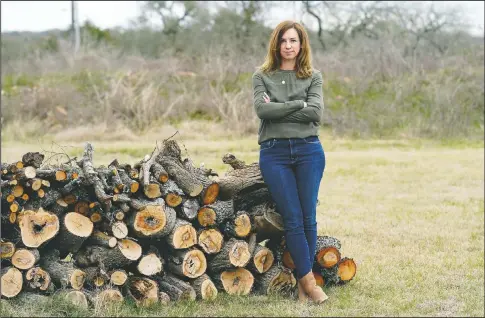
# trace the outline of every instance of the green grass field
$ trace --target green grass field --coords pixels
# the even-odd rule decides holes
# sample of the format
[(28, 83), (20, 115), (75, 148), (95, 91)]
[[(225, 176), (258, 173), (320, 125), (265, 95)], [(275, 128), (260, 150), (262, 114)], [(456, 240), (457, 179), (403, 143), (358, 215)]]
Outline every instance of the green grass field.
[[(319, 234), (334, 236), (342, 242), (342, 256), (352, 257), (357, 263), (357, 274), (351, 282), (343, 286), (324, 289), (330, 298), (322, 305), (303, 305), (280, 296), (258, 296), (238, 297), (221, 294), (214, 302), (175, 303), (147, 308), (137, 308), (128, 303), (114, 307), (106, 307), (83, 310), (53, 298), (37, 303), (19, 303), (14, 300), (1, 300), (0, 316), (201, 316), (480, 316), (484, 315), (484, 142), (443, 142), (423, 140), (342, 140), (330, 139), (322, 132), (321, 139), (326, 155), (326, 168), (320, 189), (317, 216)], [(258, 147), (256, 137), (224, 138), (221, 134), (195, 135), (181, 133), (174, 138), (185, 146), (183, 157), (189, 156), (197, 164), (202, 163), (222, 174), (229, 168), (220, 160), (226, 152), (231, 152), (248, 163), (258, 161)], [(95, 166), (108, 163), (116, 158), (121, 162), (133, 163), (152, 151), (156, 143), (172, 134), (165, 132), (140, 138), (141, 141), (108, 141), (88, 139), (95, 146), (94, 161)], [(2, 163), (21, 159), (22, 154), (28, 151), (40, 151), (64, 153), (51, 158), (63, 161), (68, 156), (81, 156), (84, 145), (80, 138), (70, 140), (57, 138), (55, 145), (52, 140), (19, 144), (7, 138), (2, 144)]]

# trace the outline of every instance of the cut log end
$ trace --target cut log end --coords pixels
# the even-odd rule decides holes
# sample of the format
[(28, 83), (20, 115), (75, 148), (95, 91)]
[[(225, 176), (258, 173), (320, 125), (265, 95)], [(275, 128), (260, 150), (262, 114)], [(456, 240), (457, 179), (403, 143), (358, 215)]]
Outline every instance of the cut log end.
[(180, 205), (182, 203), (183, 199), (180, 195), (169, 193), (165, 198), (165, 200), (168, 206), (172, 207), (176, 207)]
[(319, 273), (315, 272), (313, 272), (313, 274), (315, 278), (316, 284), (321, 287), (323, 288), (325, 285), (325, 280), (323, 276)]
[(215, 229), (207, 229), (200, 232), (198, 239), (198, 245), (208, 254), (213, 254), (218, 253), (221, 249), (224, 241), (221, 232)]
[(216, 222), (216, 214), (214, 210), (210, 208), (204, 207), (202, 207), (198, 212), (197, 217), (199, 224), (204, 227), (214, 225)]
[(334, 247), (328, 247), (323, 249), (322, 249), (317, 253), (316, 258), (317, 261), (320, 265), (321, 266), (325, 268), (329, 268), (333, 266), (339, 262), (341, 257), (340, 253), (338, 249)]
[(210, 279), (206, 279), (201, 285), (201, 289), (200, 294), (201, 292), (201, 298), (204, 300), (213, 300), (217, 298), (218, 292), (218, 291), (214, 284)]
[(237, 241), (232, 248), (229, 254), (229, 257), (230, 263), (237, 267), (243, 267), (249, 262), (251, 255), (248, 244), (244, 241)]
[(152, 199), (157, 198), (161, 196), (160, 186), (157, 184), (149, 184), (144, 186), (144, 193), (148, 198)]
[(118, 239), (123, 239), (127, 237), (128, 235), (128, 229), (127, 225), (123, 222), (122, 221), (118, 221), (113, 223), (111, 229), (114, 237)]
[(72, 290), (67, 292), (63, 295), (65, 299), (74, 305), (83, 308), (88, 308), (88, 301), (86, 295), (82, 292), (78, 290)]
[(259, 273), (263, 273), (267, 272), (274, 262), (274, 257), (273, 253), (270, 249), (266, 248), (263, 248), (255, 254), (254, 258), (254, 266)]
[(150, 236), (161, 231), (165, 227), (167, 222), (165, 214), (163, 210), (163, 206), (159, 205), (148, 205), (142, 210), (137, 212), (133, 226), (135, 230), (141, 233), (146, 236)]
[(206, 190), (204, 194), (203, 200), (203, 204), (206, 205), (207, 205), (211, 204), (215, 202), (219, 194), (219, 189), (220, 187), (218, 183), (214, 183), (210, 185), (209, 185)]
[(36, 264), (40, 257), (39, 252), (36, 250), (22, 249), (18, 249), (12, 257), (11, 261), (13, 265), (19, 269), (24, 270), (26, 270), (31, 268)]
[(137, 260), (141, 257), (142, 253), (142, 249), (140, 245), (137, 243), (131, 240), (127, 239), (123, 239), (118, 242), (118, 246), (123, 255), (128, 259), (133, 261)]
[(195, 249), (188, 252), (184, 258), (183, 273), (186, 277), (193, 278), (199, 277), (206, 272), (207, 266), (207, 262), (203, 252), (197, 249)]
[(14, 243), (10, 242), (0, 242), (0, 258), (3, 259), (8, 259), (12, 257), (16, 250), (15, 245)]
[(86, 273), (83, 271), (79, 269), (74, 269), (70, 277), (70, 283), (72, 288), (76, 290), (81, 290), (84, 285), (84, 284), (86, 277)]
[(17, 296), (21, 292), (23, 283), (23, 279), (22, 272), (18, 269), (14, 267), (8, 267), (3, 269), (2, 268), (1, 285), (1, 295), (7, 298), (11, 298)]
[(246, 213), (241, 215), (237, 216), (235, 220), (234, 219), (235, 229), (236, 235), (241, 238), (243, 238), (250, 234), (251, 228), (251, 222), (249, 217)]
[(146, 276), (149, 276), (157, 274), (161, 272), (163, 268), (163, 266), (162, 262), (159, 257), (155, 254), (151, 253), (141, 258), (137, 266), (137, 270), (142, 274)]
[(110, 282), (114, 285), (119, 286), (123, 286), (127, 280), (128, 276), (126, 272), (122, 270), (116, 270), (112, 272), (110, 276)]
[(106, 304), (119, 303), (123, 302), (124, 298), (122, 294), (119, 290), (113, 289), (107, 289), (100, 291), (97, 295), (96, 300), (97, 304)]
[(172, 241), (174, 248), (178, 249), (182, 249), (191, 247), (197, 243), (197, 234), (195, 228), (190, 224), (186, 224), (179, 227), (175, 229), (174, 228), (174, 232)]
[(93, 230), (93, 223), (90, 219), (86, 217), (81, 214), (73, 212), (69, 212), (65, 217), (64, 222), (66, 227), (69, 232), (78, 237), (89, 237)]
[(244, 268), (236, 268), (238, 269), (225, 271), (220, 274), (224, 290), (229, 294), (234, 295), (248, 295), (253, 287), (254, 281), (254, 277), (251, 272)]
[(53, 238), (59, 231), (59, 220), (57, 216), (39, 209), (37, 212), (29, 210), (20, 213), (23, 215), (19, 221), (19, 228), (20, 226), (22, 240), (25, 246), (33, 248), (36, 248)]
[(353, 279), (356, 273), (356, 265), (353, 259), (349, 258), (344, 258), (339, 262), (338, 269), (338, 275), (341, 281), (343, 282), (347, 282)]
[(51, 283), (51, 278), (48, 272), (47, 272), (43, 269), (40, 267), (33, 267), (26, 272), (26, 279), (27, 283), (31, 289), (37, 289), (37, 288), (42, 291), (47, 291)]

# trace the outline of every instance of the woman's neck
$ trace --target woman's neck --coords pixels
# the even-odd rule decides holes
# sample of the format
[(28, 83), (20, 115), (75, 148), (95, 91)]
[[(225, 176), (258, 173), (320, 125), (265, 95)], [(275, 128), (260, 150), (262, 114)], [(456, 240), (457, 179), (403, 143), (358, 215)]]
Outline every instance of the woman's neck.
[(280, 69), (283, 70), (293, 70), (295, 69), (296, 61), (294, 60), (284, 60), (281, 62)]

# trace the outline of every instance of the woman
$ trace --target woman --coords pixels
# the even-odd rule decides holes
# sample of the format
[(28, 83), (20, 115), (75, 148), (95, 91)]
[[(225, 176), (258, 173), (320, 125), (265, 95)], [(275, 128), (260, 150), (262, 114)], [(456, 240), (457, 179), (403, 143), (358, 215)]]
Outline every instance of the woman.
[(312, 271), (315, 253), (317, 236), (316, 205), (319, 188), (325, 166), (325, 155), (318, 137), (318, 131), (323, 108), (322, 89), (322, 73), (312, 68), (310, 47), (307, 32), (300, 24), (292, 21), (283, 21), (274, 30), (271, 36), (265, 62), (253, 75), (254, 106), (257, 116), (261, 119), (258, 136), (260, 147), (259, 165), (264, 180), (280, 214), (284, 220), (286, 243), (296, 267), (296, 275), (298, 279), (298, 294), (301, 302), (309, 298), (316, 303), (321, 303), (328, 298), (321, 288), (317, 286)]

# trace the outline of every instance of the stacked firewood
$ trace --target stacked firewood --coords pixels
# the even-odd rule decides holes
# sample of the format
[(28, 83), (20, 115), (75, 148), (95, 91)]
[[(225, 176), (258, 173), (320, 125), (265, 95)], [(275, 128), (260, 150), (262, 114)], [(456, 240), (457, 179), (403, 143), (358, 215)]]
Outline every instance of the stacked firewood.
[[(113, 161), (107, 166), (95, 167), (93, 161), (94, 147), (87, 142), (81, 159), (71, 157), (67, 162), (53, 165), (43, 164), (44, 155), (37, 152), (26, 153), (19, 162), (1, 164), (1, 297), (11, 298), (35, 294), (50, 295), (60, 293), (79, 304), (87, 306), (98, 300), (121, 301), (129, 299), (139, 306), (162, 302), (199, 299), (212, 300), (221, 292), (238, 295), (282, 293), (293, 295), (296, 288), (293, 262), (285, 244), (283, 224), (261, 176), (257, 162), (248, 165), (231, 154), (226, 154), (221, 160), (232, 167), (221, 177), (211, 169), (196, 166), (189, 158), (182, 159), (179, 145), (173, 140), (167, 140), (152, 153), (133, 165)], [(357, 267), (352, 259), (341, 257), (339, 240), (328, 236), (318, 236), (314, 275), (321, 286), (346, 283), (354, 277)]]

